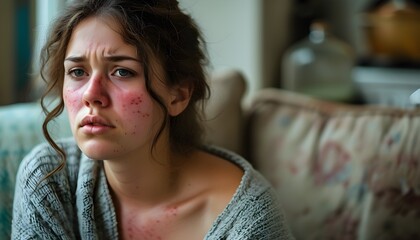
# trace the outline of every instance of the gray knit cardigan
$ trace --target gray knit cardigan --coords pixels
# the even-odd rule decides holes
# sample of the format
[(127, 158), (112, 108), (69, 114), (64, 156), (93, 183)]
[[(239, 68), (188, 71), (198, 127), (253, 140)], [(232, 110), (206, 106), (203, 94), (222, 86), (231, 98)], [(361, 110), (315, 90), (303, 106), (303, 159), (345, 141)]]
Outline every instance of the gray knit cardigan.
[[(67, 162), (64, 169), (48, 178), (42, 179), (59, 164), (59, 157), (53, 149), (45, 144), (38, 146), (28, 155), (23, 160), (18, 171), (13, 210), (12, 239), (108, 239), (118, 239), (117, 220), (115, 211), (101, 161), (94, 161), (83, 155), (73, 140), (62, 140), (60, 144), (67, 154)], [(244, 176), (232, 200), (214, 222), (205, 239), (230, 239), (234, 240), (253, 239), (292, 239), (274, 192), (265, 179), (245, 160), (232, 152), (213, 147), (206, 147), (206, 150), (238, 165), (244, 170)]]

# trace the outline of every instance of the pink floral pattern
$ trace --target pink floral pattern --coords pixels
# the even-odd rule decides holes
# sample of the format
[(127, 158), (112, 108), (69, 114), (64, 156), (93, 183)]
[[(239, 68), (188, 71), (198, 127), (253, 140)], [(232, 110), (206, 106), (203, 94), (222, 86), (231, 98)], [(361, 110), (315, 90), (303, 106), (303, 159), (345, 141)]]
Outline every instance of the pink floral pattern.
[(329, 182), (340, 181), (345, 181), (346, 179), (345, 167), (350, 159), (350, 153), (345, 150), (338, 142), (331, 141), (325, 144), (320, 151), (319, 156), (316, 160), (314, 169), (315, 185), (324, 185)]
[(353, 106), (321, 101), (276, 89), (260, 91), (249, 113), (248, 131), (250, 131), (249, 146), (252, 146), (248, 156), (259, 170), (272, 182), (279, 194), (288, 220), (296, 239), (420, 239), (420, 110), (384, 109), (377, 107)]

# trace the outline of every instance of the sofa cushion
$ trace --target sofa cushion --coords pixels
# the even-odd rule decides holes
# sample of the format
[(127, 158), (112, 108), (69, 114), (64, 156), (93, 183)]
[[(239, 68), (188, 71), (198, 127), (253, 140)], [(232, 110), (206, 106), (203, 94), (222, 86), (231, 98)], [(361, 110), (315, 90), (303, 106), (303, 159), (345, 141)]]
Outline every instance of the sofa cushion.
[[(5, 106), (0, 107), (0, 235), (6, 239), (10, 236), (15, 179), (19, 164), (25, 155), (37, 144), (44, 141), (41, 127), (44, 117), (39, 102), (32, 102), (30, 103), (22, 103)], [(59, 117), (55, 122), (51, 123), (50, 128), (53, 138), (59, 138), (71, 135), (65, 114)]]
[(249, 131), (248, 156), (257, 167), (277, 189), (292, 229), (297, 239), (407, 239), (420, 238), (418, 227), (420, 222), (420, 110), (410, 110), (365, 106), (348, 105), (324, 101), (277, 89), (264, 89), (257, 94), (249, 111), (247, 127)]
[(209, 83), (211, 90), (211, 96), (205, 107), (205, 111), (206, 141), (210, 144), (214, 144), (223, 147), (240, 154), (243, 152), (243, 126), (244, 122), (243, 117), (242, 102), (246, 87), (245, 77), (237, 70), (231, 69), (229, 70), (214, 72), (209, 78)]

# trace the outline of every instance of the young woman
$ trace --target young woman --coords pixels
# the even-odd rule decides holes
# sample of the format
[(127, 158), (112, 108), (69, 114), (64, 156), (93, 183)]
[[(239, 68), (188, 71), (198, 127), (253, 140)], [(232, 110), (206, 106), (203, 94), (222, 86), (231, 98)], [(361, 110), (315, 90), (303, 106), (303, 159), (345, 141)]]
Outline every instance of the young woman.
[[(43, 105), (47, 114), (44, 126), (44, 133), (49, 143), (37, 147), (24, 159), (19, 170), (16, 189), (12, 231), (13, 239), (275, 239), (289, 239), (290, 235), (273, 191), (267, 182), (241, 157), (223, 149), (202, 145), (199, 104), (209, 94), (203, 68), (205, 58), (199, 31), (191, 18), (180, 10), (176, 0), (78, 0), (55, 22), (43, 51), (42, 74), (48, 85), (47, 95), (58, 93), (59, 103), (50, 111)], [(48, 123), (63, 111), (65, 106), (74, 138), (55, 142), (48, 133)]]

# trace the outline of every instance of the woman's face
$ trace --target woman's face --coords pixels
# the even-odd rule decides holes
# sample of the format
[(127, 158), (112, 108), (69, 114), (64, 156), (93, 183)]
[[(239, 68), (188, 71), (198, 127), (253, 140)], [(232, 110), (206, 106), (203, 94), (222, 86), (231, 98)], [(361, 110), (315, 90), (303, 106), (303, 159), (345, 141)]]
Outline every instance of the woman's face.
[[(65, 72), (63, 90), (64, 103), (67, 109), (73, 135), (82, 151), (88, 156), (94, 159), (110, 159), (128, 156), (146, 151), (150, 152), (151, 142), (162, 122), (163, 114), (157, 103), (153, 101), (146, 88), (142, 59), (138, 58), (137, 50), (134, 46), (126, 44), (117, 31), (117, 26), (110, 21), (105, 21), (99, 18), (92, 17), (82, 21), (74, 30), (67, 48), (64, 64)], [(154, 88), (161, 97), (169, 96), (169, 92), (160, 81), (154, 80)]]

